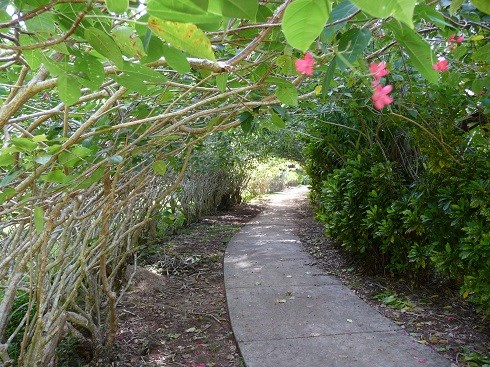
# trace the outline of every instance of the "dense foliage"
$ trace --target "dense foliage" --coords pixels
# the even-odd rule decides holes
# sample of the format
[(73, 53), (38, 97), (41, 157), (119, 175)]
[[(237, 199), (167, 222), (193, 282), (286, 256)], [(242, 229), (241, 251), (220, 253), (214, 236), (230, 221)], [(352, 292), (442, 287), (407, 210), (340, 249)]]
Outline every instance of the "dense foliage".
[[(488, 81), (486, 74), (473, 74), (478, 68), (471, 70), (461, 67), (461, 72), (468, 72), (467, 84), (447, 83), (443, 86), (429, 86), (419, 80), (410, 85), (411, 93), (399, 103), (394, 104), (389, 114), (379, 115), (362, 107), (354, 108), (361, 94), (354, 88), (343, 88), (344, 93), (352, 97), (347, 101), (337, 97), (332, 105), (314, 110), (308, 121), (310, 138), (306, 149), (307, 169), (312, 181), (312, 197), (318, 207), (318, 218), (325, 222), (327, 232), (348, 250), (364, 260), (368, 269), (406, 276), (418, 281), (422, 279), (449, 278), (461, 287), (461, 294), (490, 313), (490, 159), (488, 101), (486, 89), (479, 90), (480, 77)], [(398, 81), (413, 78), (413, 74), (406, 74), (402, 64), (397, 70), (395, 61), (390, 77)], [(462, 59), (471, 57), (468, 47), (458, 56)]]

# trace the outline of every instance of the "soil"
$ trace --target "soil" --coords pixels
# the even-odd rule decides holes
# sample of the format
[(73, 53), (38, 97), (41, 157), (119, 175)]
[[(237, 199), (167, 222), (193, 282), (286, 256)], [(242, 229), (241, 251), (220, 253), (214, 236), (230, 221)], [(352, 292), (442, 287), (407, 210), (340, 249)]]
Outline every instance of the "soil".
[[(206, 218), (164, 241), (150, 245), (139, 265), (128, 270), (128, 277), (132, 277), (131, 285), (118, 306), (119, 326), (113, 360), (109, 365), (114, 367), (145, 366), (228, 367), (244, 367), (238, 352), (228, 318), (223, 280), (223, 257), (227, 242), (247, 222), (265, 207), (263, 203), (254, 205), (242, 205), (228, 212), (222, 212)], [(368, 275), (337, 245), (324, 236), (321, 224), (314, 220), (312, 210), (306, 200), (302, 200), (294, 211), (297, 217), (297, 233), (308, 251), (317, 258), (318, 264), (327, 273), (337, 276), (363, 299), (410, 333), (421, 343), (429, 345), (452, 360), (455, 366), (484, 366), (489, 361), (473, 351), (490, 356), (490, 320), (477, 313), (473, 307), (462, 300), (456, 291), (440, 286), (415, 287), (401, 279)]]
[(138, 266), (128, 268), (127, 277), (131, 279), (131, 285), (118, 306), (119, 329), (117, 334), (113, 360), (109, 365), (114, 367), (157, 366), (217, 367), (242, 367), (243, 365), (234, 340), (227, 312), (223, 278), (223, 258), (227, 243), (236, 232), (263, 209), (264, 205), (250, 205), (239, 206), (230, 211), (217, 213), (183, 229), (176, 235), (159, 243), (154, 243), (146, 249), (143, 259), (138, 262)]

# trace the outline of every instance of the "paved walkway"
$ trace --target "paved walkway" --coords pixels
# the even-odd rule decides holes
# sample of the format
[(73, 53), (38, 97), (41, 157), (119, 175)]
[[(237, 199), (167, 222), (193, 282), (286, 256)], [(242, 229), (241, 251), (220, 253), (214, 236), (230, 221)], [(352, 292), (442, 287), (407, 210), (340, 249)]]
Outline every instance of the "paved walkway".
[(247, 367), (422, 367), (449, 367), (451, 363), (428, 347), (420, 344), (399, 327), (360, 299), (335, 277), (324, 275), (318, 267), (309, 265), (315, 261), (304, 249), (294, 231), (294, 218), (290, 210), (295, 201), (306, 194), (306, 188), (294, 188), (273, 196), (267, 209), (241, 230), (230, 242), (226, 251), (224, 268), (225, 282), (229, 312), (235, 337)]

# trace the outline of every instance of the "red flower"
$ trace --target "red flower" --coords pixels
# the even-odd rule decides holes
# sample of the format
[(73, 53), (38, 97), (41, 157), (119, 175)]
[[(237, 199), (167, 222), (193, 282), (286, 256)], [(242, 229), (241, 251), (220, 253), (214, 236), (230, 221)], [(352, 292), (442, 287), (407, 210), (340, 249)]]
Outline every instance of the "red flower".
[(380, 110), (382, 109), (393, 102), (393, 98), (388, 95), (393, 89), (392, 85), (383, 86), (379, 85), (377, 85), (374, 90), (372, 97), (372, 100), (374, 105), (376, 109)]
[(311, 53), (306, 53), (303, 59), (300, 59), (296, 60), (295, 64), (296, 68), (296, 72), (303, 73), (310, 76), (313, 75), (313, 66), (315, 62)]
[(448, 61), (444, 58), (440, 58), (437, 63), (433, 65), (433, 69), (437, 71), (447, 71), (448, 69)]
[(379, 80), (384, 76), (388, 74), (389, 74), (389, 70), (386, 69), (386, 63), (383, 61), (378, 64), (374, 63), (374, 62), (369, 65), (369, 69), (371, 74), (375, 80)]
[(462, 36), (457, 36), (454, 34), (448, 38), (448, 43), (454, 43), (459, 44), (463, 42), (464, 41), (464, 37)]

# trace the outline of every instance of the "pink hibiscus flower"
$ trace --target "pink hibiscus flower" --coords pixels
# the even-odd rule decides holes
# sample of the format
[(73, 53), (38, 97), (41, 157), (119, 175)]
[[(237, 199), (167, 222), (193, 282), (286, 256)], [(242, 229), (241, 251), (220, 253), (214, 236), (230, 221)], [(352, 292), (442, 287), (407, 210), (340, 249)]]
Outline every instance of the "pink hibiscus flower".
[(392, 85), (380, 86), (382, 85), (377, 85), (374, 90), (372, 97), (372, 100), (374, 105), (376, 109), (380, 110), (382, 109), (393, 102), (393, 98), (392, 97), (388, 95), (393, 89)]
[(463, 42), (464, 41), (464, 37), (460, 35), (461, 36), (457, 36), (454, 34), (448, 38), (448, 42), (450, 43), (454, 43), (459, 44)]
[(373, 62), (369, 65), (369, 69), (371, 74), (375, 80), (379, 80), (386, 75), (389, 74), (389, 70), (386, 69), (386, 63), (383, 61), (378, 64)]
[(433, 69), (437, 71), (447, 71), (448, 69), (448, 61), (444, 58), (440, 58), (437, 63), (433, 65)]
[(311, 53), (306, 53), (303, 59), (300, 59), (296, 60), (295, 64), (296, 68), (296, 72), (303, 73), (309, 76), (313, 75), (313, 67), (315, 62)]

